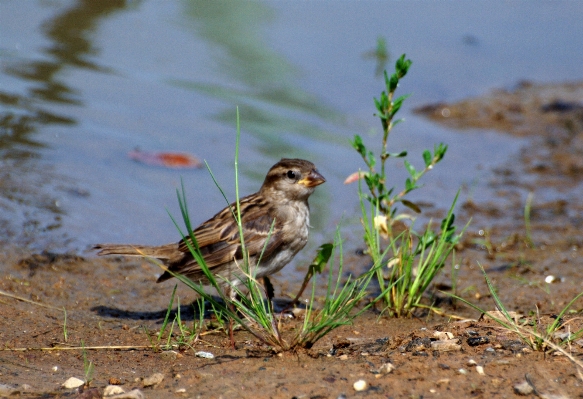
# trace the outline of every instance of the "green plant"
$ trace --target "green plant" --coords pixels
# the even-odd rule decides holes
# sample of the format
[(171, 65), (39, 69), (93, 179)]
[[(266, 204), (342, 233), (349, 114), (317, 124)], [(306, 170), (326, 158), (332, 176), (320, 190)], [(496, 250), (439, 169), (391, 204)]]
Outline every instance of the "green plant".
[[(186, 327), (181, 318), (181, 309), (179, 297), (176, 296), (177, 285), (175, 284), (160, 331), (157, 335), (156, 342), (151, 341), (152, 348), (159, 348), (163, 350), (169, 350), (173, 348), (181, 349), (186, 346), (192, 348), (193, 343), (197, 340), (204, 326), (204, 313), (205, 309), (203, 300), (197, 301), (198, 309), (194, 314), (198, 313), (199, 317), (198, 321), (194, 320), (191, 328)], [(165, 344), (161, 344), (162, 338), (169, 324), (175, 297), (177, 305), (177, 311), (170, 325)], [(175, 327), (178, 329), (175, 334)]]
[[(481, 265), (479, 264), (485, 279), (489, 292), (494, 300), (495, 306), (498, 312), (488, 312), (475, 305), (463, 298), (454, 295), (450, 295), (495, 321), (504, 328), (517, 334), (520, 339), (533, 350), (546, 352), (550, 350), (560, 351), (564, 354), (566, 353), (563, 349), (565, 346), (583, 336), (583, 328), (573, 332), (568, 331), (566, 335), (562, 338), (556, 338), (556, 333), (568, 324), (563, 319), (565, 314), (569, 311), (576, 301), (583, 297), (583, 291), (577, 295), (554, 317), (553, 321), (544, 326), (537, 310), (533, 313), (534, 319), (525, 318), (519, 320), (510, 313), (500, 299), (494, 286)], [(583, 363), (579, 362), (575, 362), (578, 366), (583, 368)]]
[(86, 386), (89, 386), (92, 380), (93, 380), (94, 366), (93, 362), (88, 359), (87, 352), (83, 341), (81, 341), (84, 371), (85, 383)]
[[(455, 234), (453, 209), (458, 197), (458, 192), (446, 217), (442, 222), (438, 231), (433, 231), (431, 221), (420, 235), (413, 230), (413, 223), (398, 235), (393, 230), (396, 221), (415, 218), (405, 213), (397, 213), (397, 205), (401, 204), (417, 213), (421, 212), (420, 206), (405, 198), (412, 191), (420, 187), (418, 183), (422, 176), (442, 160), (447, 150), (447, 146), (443, 144), (435, 145), (433, 152), (427, 150), (422, 153), (424, 168), (418, 171), (412, 163), (405, 159), (404, 165), (409, 175), (401, 191), (396, 191), (394, 186), (389, 189), (386, 170), (387, 162), (390, 158), (405, 158), (408, 151), (394, 153), (388, 152), (388, 139), (392, 129), (403, 119), (394, 119), (408, 94), (395, 98), (395, 93), (401, 79), (407, 74), (412, 62), (403, 55), (395, 63), (395, 72), (389, 77), (385, 70), (384, 77), (386, 90), (382, 91), (380, 98), (374, 100), (382, 128), (381, 152), (377, 155), (367, 148), (359, 135), (355, 135), (352, 145), (361, 156), (368, 170), (358, 172), (348, 177), (347, 182), (359, 180), (359, 191), (365, 244), (374, 264), (383, 265), (376, 271), (376, 278), (382, 291), (386, 291), (387, 284), (397, 281), (383, 298), (389, 314), (395, 316), (410, 315), (414, 309), (422, 306), (420, 302), (422, 296), (439, 270), (444, 266), (446, 260), (463, 233)], [(362, 182), (363, 180), (369, 192), (363, 193)], [(389, 243), (384, 246), (385, 238)], [(365, 202), (370, 204), (367, 210)]]
[[(219, 299), (205, 291), (201, 281), (193, 281), (182, 275), (171, 273), (178, 279), (197, 293), (200, 297), (209, 302), (215, 313), (227, 319), (230, 325), (236, 323), (265, 344), (271, 346), (274, 351), (282, 351), (302, 347), (310, 347), (318, 340), (337, 327), (350, 323), (361, 313), (374, 303), (373, 301), (353, 314), (353, 310), (365, 295), (371, 278), (376, 274), (380, 264), (372, 267), (370, 271), (359, 277), (342, 283), (342, 249), (340, 235), (337, 229), (334, 245), (326, 244), (321, 247), (312, 265), (315, 265), (310, 277), (313, 281), (311, 297), (308, 303), (303, 324), (291, 339), (286, 340), (280, 332), (278, 319), (273, 313), (264, 288), (256, 279), (253, 271), (259, 268), (250, 268), (243, 237), (239, 201), (238, 178), (238, 154), (240, 134), (239, 120), (237, 111), (237, 133), (235, 163), (236, 202), (231, 211), (237, 223), (243, 256), (239, 266), (244, 277), (235, 283), (227, 279), (215, 276), (209, 269), (200, 251), (191, 225), (183, 184), (181, 191), (177, 190), (179, 205), (186, 230), (184, 234), (175, 219), (171, 217), (189, 249), (204, 273), (207, 285), (213, 287)], [(316, 278), (336, 248), (340, 249), (338, 270), (329, 267), (328, 288), (322, 308), (316, 309)], [(207, 163), (208, 171), (229, 205), (230, 204)]]

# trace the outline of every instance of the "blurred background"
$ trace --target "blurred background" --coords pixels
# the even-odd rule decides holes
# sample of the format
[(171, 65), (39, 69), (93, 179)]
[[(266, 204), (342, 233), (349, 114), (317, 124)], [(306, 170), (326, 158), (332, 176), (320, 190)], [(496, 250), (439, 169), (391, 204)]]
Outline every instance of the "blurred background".
[[(395, 61), (403, 52), (414, 62), (398, 93), (411, 94), (400, 114), (407, 120), (394, 129), (388, 145), (393, 153), (408, 149), (412, 163), (422, 166), (421, 152), (440, 142), (450, 145), (444, 161), (422, 180), (426, 187), (412, 196), (430, 209), (446, 208), (460, 186), (470, 187), (474, 198), (487, 200), (490, 193), (484, 178), (494, 166), (515, 156), (524, 140), (485, 130), (454, 131), (438, 126), (410, 112), (415, 106), (485, 94), (496, 88), (511, 89), (524, 80), (540, 83), (582, 80), (583, 2), (468, 1), (315, 1), (223, 1), (1, 0), (0, 5), (0, 241), (37, 250), (86, 251), (94, 242), (159, 244), (175, 241), (180, 237), (167, 212), (179, 217), (176, 192), (183, 178), (193, 223), (204, 222), (226, 204), (205, 168), (179, 170), (136, 162), (127, 155), (132, 151), (185, 152), (207, 162), (230, 200), (234, 200), (234, 162), (237, 106), (241, 115), (240, 178), (242, 195), (257, 191), (269, 167), (283, 157), (301, 157), (313, 161), (328, 181), (311, 198), (313, 232), (307, 251), (303, 251), (297, 262), (310, 260), (317, 245), (332, 240), (336, 225), (342, 221), (349, 248), (360, 245), (359, 205), (356, 184), (343, 185), (344, 178), (365, 165), (349, 144), (354, 134), (360, 134), (371, 149), (379, 149), (381, 131), (373, 101), (384, 87), (381, 70), (393, 71)], [(401, 160), (390, 163), (392, 184), (402, 189), (405, 173)], [(387, 57), (376, 51), (379, 41), (386, 41)]]

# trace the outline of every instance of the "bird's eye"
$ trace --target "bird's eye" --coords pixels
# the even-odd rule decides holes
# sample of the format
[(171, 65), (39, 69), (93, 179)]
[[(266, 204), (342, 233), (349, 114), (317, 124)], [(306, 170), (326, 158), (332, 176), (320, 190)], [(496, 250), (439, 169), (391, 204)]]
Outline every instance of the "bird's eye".
[(296, 173), (294, 171), (290, 170), (286, 172), (286, 174), (289, 179), (295, 179), (296, 177)]

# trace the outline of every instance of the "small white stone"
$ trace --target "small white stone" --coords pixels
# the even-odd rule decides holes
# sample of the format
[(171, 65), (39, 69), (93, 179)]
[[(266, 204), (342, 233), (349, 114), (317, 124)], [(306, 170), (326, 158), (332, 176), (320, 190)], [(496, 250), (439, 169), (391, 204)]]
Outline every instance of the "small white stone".
[(468, 371), (462, 368), (458, 370), (458, 373), (464, 375), (468, 374)]
[(368, 389), (368, 383), (364, 380), (361, 379), (361, 380), (356, 381), (353, 385), (354, 390), (357, 391), (364, 391)]
[(57, 366), (53, 366), (52, 369), (53, 372), (57, 372), (59, 369), (59, 367)]
[(75, 377), (71, 377), (63, 383), (62, 386), (67, 389), (72, 389), (77, 388), (83, 385), (84, 385), (85, 382)]
[(195, 356), (208, 359), (213, 359), (214, 357), (215, 356), (211, 353), (209, 352), (199, 351), (195, 353)]
[(109, 385), (104, 388), (103, 395), (103, 397), (106, 397), (120, 394), (125, 393), (125, 391), (122, 387), (114, 385)]
[(477, 365), (476, 368), (477, 373), (481, 375), (485, 375), (484, 368), (483, 366)]
[(185, 393), (186, 391), (186, 389), (184, 388), (180, 388), (176, 390), (175, 393)]
[(477, 364), (477, 362), (473, 359), (469, 359), (467, 363), (468, 366), (476, 366)]

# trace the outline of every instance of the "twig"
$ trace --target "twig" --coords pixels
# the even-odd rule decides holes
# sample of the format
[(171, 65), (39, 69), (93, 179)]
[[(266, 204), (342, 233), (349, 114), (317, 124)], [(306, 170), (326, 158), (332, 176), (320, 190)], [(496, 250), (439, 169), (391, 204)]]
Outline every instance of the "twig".
[(6, 292), (2, 290), (0, 290), (0, 295), (2, 295), (21, 301), (33, 304), (39, 306), (43, 307), (60, 311), (63, 311), (63, 308), (59, 308), (54, 306), (41, 303), (31, 300), (12, 294)]

